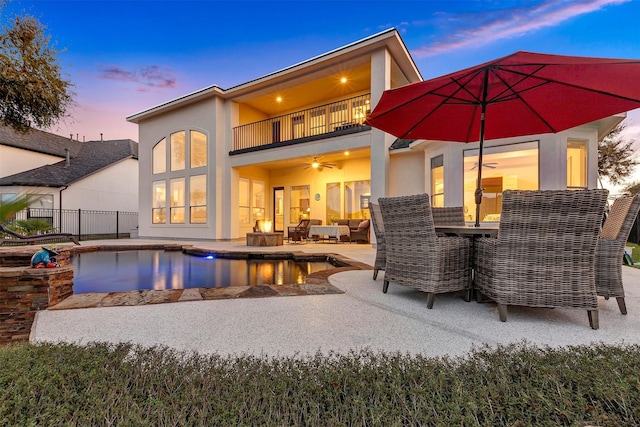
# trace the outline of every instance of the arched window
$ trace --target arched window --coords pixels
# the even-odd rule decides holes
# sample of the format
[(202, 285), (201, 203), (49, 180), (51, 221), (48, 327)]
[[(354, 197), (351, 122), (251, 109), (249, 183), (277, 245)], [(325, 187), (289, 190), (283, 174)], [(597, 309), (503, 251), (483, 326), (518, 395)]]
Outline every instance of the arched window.
[(167, 156), (166, 145), (166, 138), (162, 138), (152, 149), (152, 173), (154, 174), (165, 173), (166, 171)]
[(152, 149), (152, 172), (153, 176), (152, 195), (152, 224), (205, 224), (207, 220), (207, 169), (208, 143), (206, 134), (193, 130), (183, 130), (172, 133), (167, 137), (162, 138)]

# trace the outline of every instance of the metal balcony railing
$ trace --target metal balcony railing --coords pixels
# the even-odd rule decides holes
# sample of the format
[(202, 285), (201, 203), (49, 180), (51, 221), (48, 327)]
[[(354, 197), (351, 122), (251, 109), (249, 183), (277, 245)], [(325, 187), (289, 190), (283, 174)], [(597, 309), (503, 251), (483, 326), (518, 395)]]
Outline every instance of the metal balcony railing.
[(363, 122), (370, 111), (370, 93), (351, 98), (291, 113), (236, 127), (233, 130), (233, 151), (248, 149), (256, 147), (280, 143), (293, 140), (327, 134), (363, 126)]

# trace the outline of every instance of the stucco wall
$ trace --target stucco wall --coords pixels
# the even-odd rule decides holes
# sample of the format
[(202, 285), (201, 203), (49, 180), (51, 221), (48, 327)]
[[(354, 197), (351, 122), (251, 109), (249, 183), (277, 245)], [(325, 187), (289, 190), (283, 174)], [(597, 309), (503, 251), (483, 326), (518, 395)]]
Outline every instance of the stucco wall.
[(388, 196), (395, 196), (417, 194), (427, 192), (425, 185), (425, 156), (423, 151), (410, 152), (395, 154), (390, 157), (389, 176), (390, 174), (389, 191)]
[[(220, 166), (216, 165), (217, 149), (216, 144), (225, 144), (224, 135), (215, 125), (216, 121), (216, 112), (219, 107), (216, 99), (208, 99), (182, 108), (169, 114), (165, 114), (150, 118), (139, 124), (139, 237), (193, 238), (212, 239), (221, 238), (216, 233), (216, 228), (211, 226), (215, 221), (215, 217), (218, 200), (216, 193), (219, 189), (221, 177), (219, 173)], [(207, 224), (151, 224), (152, 184), (153, 180), (164, 180), (168, 178), (185, 176), (185, 171), (168, 172), (162, 175), (153, 176), (151, 172), (152, 162), (151, 158), (153, 146), (166, 136), (168, 145), (169, 134), (185, 130), (196, 130), (205, 134), (208, 138), (207, 167), (203, 169), (207, 175)], [(203, 173), (201, 168), (197, 174)]]
[(138, 212), (138, 161), (133, 159), (126, 159), (72, 184), (63, 192), (62, 209), (100, 210), (132, 212)]
[(49, 155), (3, 145), (0, 145), (0, 178), (29, 170), (46, 165), (56, 163), (64, 159), (60, 157)]

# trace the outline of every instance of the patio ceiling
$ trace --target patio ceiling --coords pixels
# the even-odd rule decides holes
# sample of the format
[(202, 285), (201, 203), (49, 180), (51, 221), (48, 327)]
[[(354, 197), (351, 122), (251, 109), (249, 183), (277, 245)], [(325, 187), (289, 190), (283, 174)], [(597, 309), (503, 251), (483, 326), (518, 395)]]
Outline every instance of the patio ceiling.
[[(330, 153), (321, 153), (317, 154), (318, 159), (324, 163), (336, 163), (339, 169), (341, 167), (341, 163), (345, 161), (370, 157), (370, 149), (368, 148), (349, 150), (349, 155), (345, 155), (344, 150)], [(260, 163), (250, 165), (255, 166), (270, 170), (281, 169), (286, 169), (300, 167), (302, 163), (310, 163), (315, 155), (308, 155), (310, 156), (305, 156)]]

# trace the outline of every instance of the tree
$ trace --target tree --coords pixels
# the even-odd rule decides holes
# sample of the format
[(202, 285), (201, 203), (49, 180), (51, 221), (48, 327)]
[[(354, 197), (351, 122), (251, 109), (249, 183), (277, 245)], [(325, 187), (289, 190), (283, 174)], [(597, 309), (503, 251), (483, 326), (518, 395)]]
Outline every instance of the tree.
[(614, 185), (619, 185), (632, 174), (638, 161), (634, 156), (634, 152), (633, 145), (636, 140), (626, 140), (620, 135), (626, 126), (623, 121), (613, 129), (598, 142), (598, 172), (601, 177), (605, 177)]
[[(67, 110), (72, 101), (71, 83), (62, 77), (61, 68), (57, 61), (58, 52), (50, 44), (50, 37), (46, 35), (44, 26), (34, 17), (27, 15), (11, 17), (8, 24), (4, 24), (0, 33), (0, 119), (3, 124), (23, 132), (32, 127), (47, 128), (66, 116)], [(4, 0), (0, 5), (0, 13), (5, 5)]]

